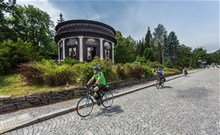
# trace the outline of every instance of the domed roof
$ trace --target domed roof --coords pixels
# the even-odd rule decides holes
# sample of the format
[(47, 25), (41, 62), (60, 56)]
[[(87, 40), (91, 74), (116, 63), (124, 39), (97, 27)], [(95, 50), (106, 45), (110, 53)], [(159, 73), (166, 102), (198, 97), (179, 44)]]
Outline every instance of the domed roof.
[(98, 37), (107, 39), (116, 43), (116, 41), (115, 37), (116, 31), (110, 26), (101, 22), (99, 22), (91, 20), (68, 20), (70, 21), (65, 21), (58, 24), (55, 28), (56, 32), (55, 41), (57, 42), (62, 38), (73, 36), (87, 36)]

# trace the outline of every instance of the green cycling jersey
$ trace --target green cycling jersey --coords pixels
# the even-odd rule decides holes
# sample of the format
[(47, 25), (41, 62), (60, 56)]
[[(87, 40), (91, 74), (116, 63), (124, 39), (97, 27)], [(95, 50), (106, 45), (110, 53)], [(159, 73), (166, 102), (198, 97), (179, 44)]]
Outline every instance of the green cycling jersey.
[(92, 78), (96, 80), (98, 80), (99, 76), (100, 78), (100, 80), (98, 84), (100, 86), (106, 86), (106, 80), (104, 74), (101, 72), (96, 73), (98, 74), (94, 74)]

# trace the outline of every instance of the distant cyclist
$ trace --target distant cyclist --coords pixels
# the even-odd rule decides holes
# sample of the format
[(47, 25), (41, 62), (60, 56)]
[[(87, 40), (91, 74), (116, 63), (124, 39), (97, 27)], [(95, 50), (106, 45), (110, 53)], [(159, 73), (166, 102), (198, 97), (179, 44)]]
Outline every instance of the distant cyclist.
[(183, 71), (184, 75), (187, 75), (188, 74), (188, 70), (187, 67), (184, 67)]
[(157, 74), (157, 76), (160, 80), (160, 82), (163, 78), (165, 82), (165, 78), (162, 67), (159, 67), (156, 72)]
[(102, 90), (106, 88), (106, 80), (104, 75), (102, 71), (101, 73), (101, 68), (99, 66), (95, 66), (93, 67), (93, 71), (94, 75), (93, 76), (88, 82), (85, 86), (87, 87), (95, 81), (94, 86), (93, 84), (95, 93), (94, 95), (96, 100), (98, 101), (97, 104), (100, 105), (100, 100), (99, 102), (100, 96), (98, 92), (100, 90)]

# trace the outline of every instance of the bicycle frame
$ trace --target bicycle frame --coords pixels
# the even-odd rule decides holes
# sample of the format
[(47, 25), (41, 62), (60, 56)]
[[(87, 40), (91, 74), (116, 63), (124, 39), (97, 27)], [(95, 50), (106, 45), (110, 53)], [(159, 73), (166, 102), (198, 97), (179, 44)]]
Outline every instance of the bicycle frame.
[[(82, 117), (86, 117), (92, 112), (94, 105), (95, 104), (94, 99), (98, 102), (99, 101), (100, 105), (101, 103), (103, 107), (107, 108), (111, 106), (113, 102), (113, 94), (111, 92), (106, 95), (106, 91), (102, 89), (101, 88), (98, 92), (100, 97), (101, 95), (101, 98), (97, 100), (95, 97), (94, 93), (95, 93), (92, 87), (85, 87), (85, 96), (80, 99), (77, 104), (76, 110), (78, 115)], [(110, 99), (108, 96), (110, 93), (111, 101), (112, 102), (108, 102), (108, 99)], [(84, 108), (87, 108), (83, 110), (81, 111), (83, 112), (79, 111)], [(86, 111), (84, 114), (83, 111)], [(90, 108), (91, 107), (93, 108)]]

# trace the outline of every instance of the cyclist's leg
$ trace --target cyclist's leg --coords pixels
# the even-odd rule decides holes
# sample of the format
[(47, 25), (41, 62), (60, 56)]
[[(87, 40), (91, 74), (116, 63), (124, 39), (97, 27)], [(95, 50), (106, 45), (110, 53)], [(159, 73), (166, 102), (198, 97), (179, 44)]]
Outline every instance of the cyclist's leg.
[(101, 105), (101, 100), (100, 102), (101, 97), (99, 92), (100, 88), (96, 86), (94, 89), (95, 92), (94, 97), (97, 102), (97, 105)]
[(97, 97), (98, 95), (99, 87), (97, 86), (95, 87), (94, 88), (94, 93), (95, 91), (94, 96)]

